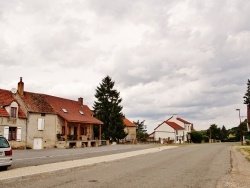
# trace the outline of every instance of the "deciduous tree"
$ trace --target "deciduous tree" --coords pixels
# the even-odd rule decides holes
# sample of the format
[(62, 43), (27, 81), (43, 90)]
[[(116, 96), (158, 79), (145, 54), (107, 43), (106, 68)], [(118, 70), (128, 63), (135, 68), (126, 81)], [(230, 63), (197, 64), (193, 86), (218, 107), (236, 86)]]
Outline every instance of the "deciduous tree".
[(136, 136), (139, 141), (146, 141), (148, 135), (147, 132), (147, 126), (143, 123), (145, 123), (145, 120), (141, 121), (141, 123), (138, 119), (137, 122), (133, 122), (136, 126), (136, 135), (138, 136)]

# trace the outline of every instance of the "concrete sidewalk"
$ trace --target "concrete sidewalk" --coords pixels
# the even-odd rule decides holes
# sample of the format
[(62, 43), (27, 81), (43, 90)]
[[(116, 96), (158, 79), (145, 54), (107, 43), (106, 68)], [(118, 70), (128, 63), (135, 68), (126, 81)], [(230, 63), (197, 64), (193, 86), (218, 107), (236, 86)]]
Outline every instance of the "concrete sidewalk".
[(121, 159), (146, 154), (158, 152), (168, 149), (176, 148), (178, 146), (161, 146), (159, 147), (142, 150), (135, 151), (116, 154), (83, 159), (55, 163), (36, 166), (27, 167), (14, 169), (0, 172), (0, 183), (4, 181), (9, 181), (22, 179), (26, 177), (31, 176), (47, 173), (51, 173), (57, 171), (67, 170), (75, 168), (84, 166), (91, 165), (103, 162), (108, 162)]

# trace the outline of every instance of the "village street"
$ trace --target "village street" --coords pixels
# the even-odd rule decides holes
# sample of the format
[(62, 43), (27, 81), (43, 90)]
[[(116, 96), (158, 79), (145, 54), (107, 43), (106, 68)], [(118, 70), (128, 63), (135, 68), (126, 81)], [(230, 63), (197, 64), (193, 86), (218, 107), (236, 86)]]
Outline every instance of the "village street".
[(57, 149), (57, 148), (38, 150), (13, 150), (13, 163), (11, 167), (8, 169), (14, 169), (22, 167), (35, 166), (43, 164), (55, 163), (56, 162), (68, 161), (87, 158), (105, 155), (108, 155), (118, 153), (131, 151), (150, 148), (155, 146), (151, 145), (145, 144), (143, 145), (112, 145), (97, 147), (76, 148), (66, 149)]
[(224, 179), (231, 171), (231, 160), (232, 143), (217, 143), (215, 144), (202, 144), (179, 147), (149, 154), (141, 155), (111, 162), (99, 163), (95, 165), (81, 167), (70, 170), (62, 171), (29, 177), (16, 181), (1, 185), (1, 187), (58, 187), (62, 188), (71, 187), (198, 187), (215, 188), (219, 182), (221, 187), (228, 187), (224, 186), (228, 181)]

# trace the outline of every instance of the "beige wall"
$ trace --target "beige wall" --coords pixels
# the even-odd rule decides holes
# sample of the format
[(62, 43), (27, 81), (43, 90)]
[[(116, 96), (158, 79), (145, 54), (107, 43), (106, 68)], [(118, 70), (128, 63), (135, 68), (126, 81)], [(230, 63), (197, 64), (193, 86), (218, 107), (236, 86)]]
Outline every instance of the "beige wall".
[(127, 136), (126, 138), (129, 139), (136, 139), (136, 127), (125, 127), (124, 131), (129, 134)]
[(25, 143), (26, 139), (25, 134), (26, 136), (26, 119), (17, 118), (1, 117), (0, 118), (0, 135), (4, 135), (4, 128), (5, 126), (12, 127), (21, 127), (21, 141), (12, 141), (10, 142), (12, 147), (14, 148), (25, 147)]
[[(51, 148), (55, 146), (55, 142), (57, 141), (57, 137), (56, 136), (58, 129), (58, 122), (57, 115), (49, 114), (45, 114), (45, 116), (43, 116), (39, 113), (29, 113), (29, 119), (28, 128), (27, 143), (29, 147), (33, 148), (34, 138), (42, 138), (42, 148)], [(38, 119), (40, 118), (44, 119), (44, 130), (38, 130)]]

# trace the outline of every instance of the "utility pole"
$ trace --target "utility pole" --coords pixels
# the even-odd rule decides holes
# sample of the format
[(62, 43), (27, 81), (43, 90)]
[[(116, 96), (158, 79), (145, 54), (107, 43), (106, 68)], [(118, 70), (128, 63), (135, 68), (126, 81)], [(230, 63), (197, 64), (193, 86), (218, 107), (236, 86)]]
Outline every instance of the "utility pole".
[(243, 134), (242, 129), (241, 122), (240, 109), (236, 109), (236, 111), (239, 111), (239, 115), (240, 125), (239, 124), (240, 137), (241, 145), (243, 145)]

